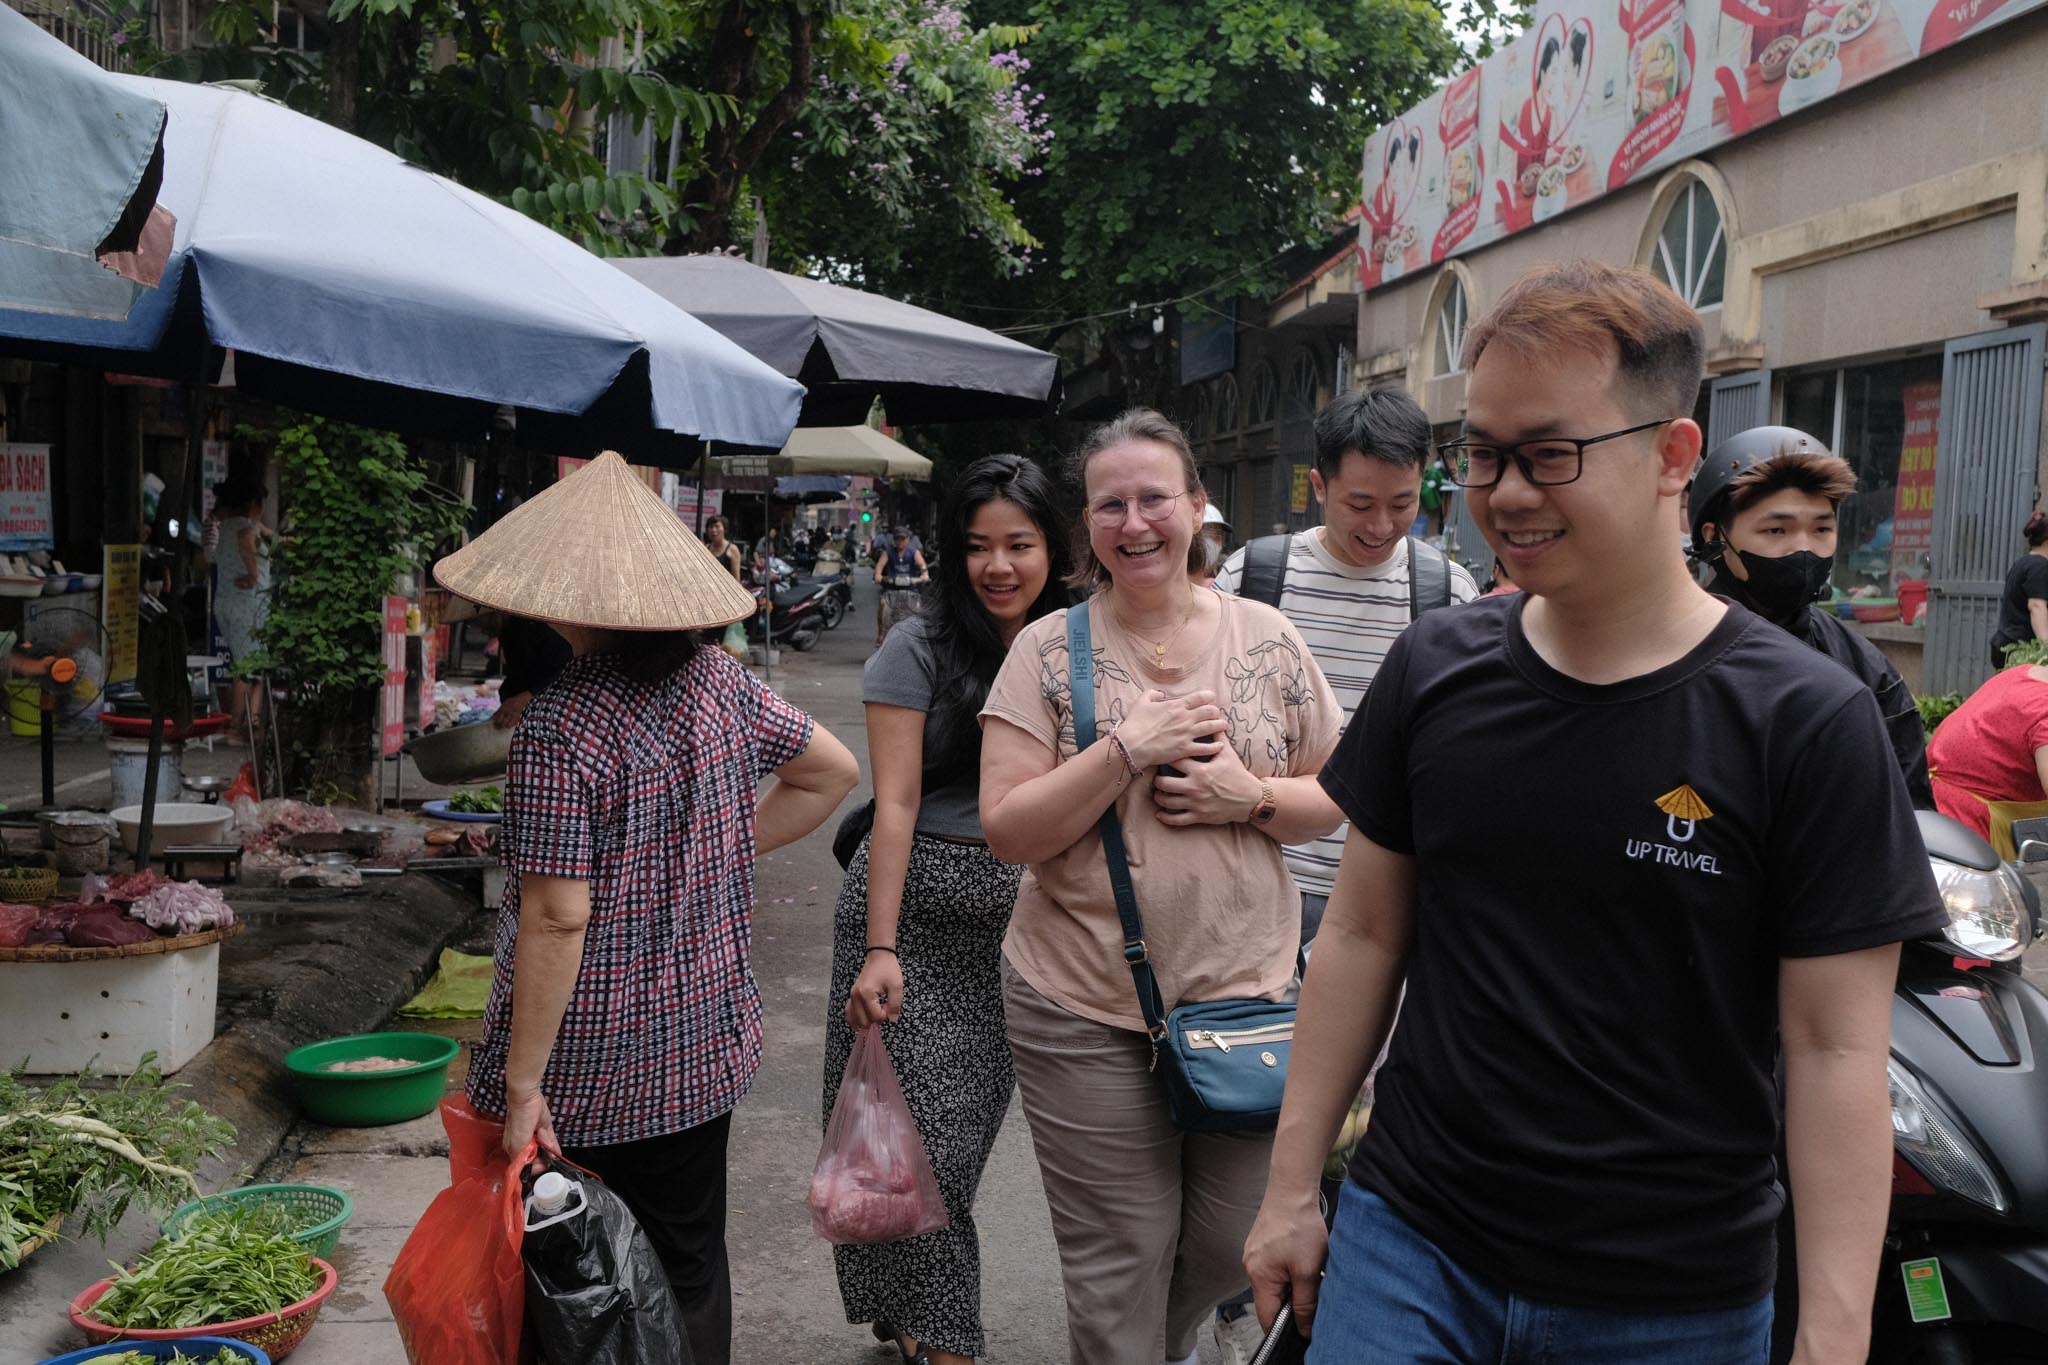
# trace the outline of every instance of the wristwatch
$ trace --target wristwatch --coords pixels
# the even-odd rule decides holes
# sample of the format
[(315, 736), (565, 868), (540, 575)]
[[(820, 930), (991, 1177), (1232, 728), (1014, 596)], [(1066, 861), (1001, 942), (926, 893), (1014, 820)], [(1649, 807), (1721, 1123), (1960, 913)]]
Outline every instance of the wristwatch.
[(1268, 823), (1277, 815), (1277, 801), (1273, 787), (1269, 781), (1261, 780), (1259, 799), (1250, 816), (1252, 823), (1263, 826)]

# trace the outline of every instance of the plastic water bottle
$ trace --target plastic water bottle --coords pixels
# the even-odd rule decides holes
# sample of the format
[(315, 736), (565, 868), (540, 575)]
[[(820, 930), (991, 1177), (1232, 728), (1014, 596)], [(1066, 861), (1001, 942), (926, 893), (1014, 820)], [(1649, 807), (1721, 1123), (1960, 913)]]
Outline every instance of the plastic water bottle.
[[(526, 1230), (532, 1232), (580, 1214), (584, 1206), (579, 1185), (558, 1172), (549, 1171), (537, 1178), (526, 1202)], [(572, 1197), (576, 1206), (571, 1208)]]

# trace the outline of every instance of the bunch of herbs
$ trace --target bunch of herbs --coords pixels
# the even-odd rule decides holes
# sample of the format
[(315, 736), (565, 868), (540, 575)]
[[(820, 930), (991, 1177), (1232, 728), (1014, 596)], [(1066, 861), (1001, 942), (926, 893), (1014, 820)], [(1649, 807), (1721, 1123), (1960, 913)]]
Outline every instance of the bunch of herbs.
[(279, 1311), (312, 1295), (321, 1280), (304, 1248), (277, 1218), (261, 1210), (231, 1209), (192, 1218), (175, 1239), (159, 1242), (132, 1271), (118, 1271), (109, 1289), (89, 1310), (99, 1323), (131, 1329), (178, 1329), (228, 1323)]
[(201, 1194), (192, 1171), (204, 1158), (221, 1155), (233, 1140), (234, 1128), (193, 1101), (178, 1099), (150, 1053), (133, 1074), (107, 1087), (96, 1085), (90, 1072), (39, 1089), (26, 1083), (21, 1072), (0, 1073), (0, 1269), (13, 1269), (27, 1240), (43, 1236), (52, 1219), (66, 1217), (75, 1231), (105, 1239), (133, 1202), (159, 1215)]

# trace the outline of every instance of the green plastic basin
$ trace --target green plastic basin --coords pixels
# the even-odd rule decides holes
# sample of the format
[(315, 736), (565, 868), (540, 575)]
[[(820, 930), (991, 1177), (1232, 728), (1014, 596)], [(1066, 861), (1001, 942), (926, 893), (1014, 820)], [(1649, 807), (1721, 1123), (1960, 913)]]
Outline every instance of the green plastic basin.
[[(445, 1091), (448, 1066), (460, 1052), (459, 1042), (439, 1035), (406, 1031), (355, 1035), (308, 1044), (287, 1054), (284, 1065), (298, 1077), (302, 1104), (310, 1117), (332, 1126), (376, 1126), (410, 1120), (434, 1111)], [(368, 1057), (404, 1058), (413, 1064), (403, 1068), (372, 1072), (335, 1072), (325, 1069), (334, 1063)]]

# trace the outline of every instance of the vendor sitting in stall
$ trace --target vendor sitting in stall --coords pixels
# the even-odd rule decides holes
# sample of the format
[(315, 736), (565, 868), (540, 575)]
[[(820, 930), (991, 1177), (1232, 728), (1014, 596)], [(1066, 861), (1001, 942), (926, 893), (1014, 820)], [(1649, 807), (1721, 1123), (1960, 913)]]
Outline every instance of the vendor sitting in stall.
[(1993, 675), (1939, 725), (1926, 746), (1937, 809), (1983, 833), (2006, 860), (2017, 856), (2009, 834), (2013, 820), (2048, 814), (2048, 667), (2021, 664)]
[(730, 1359), (731, 1296), (724, 1239), (727, 1132), (762, 1058), (762, 1006), (749, 960), (756, 857), (815, 830), (859, 780), (857, 763), (841, 743), (718, 648), (700, 648), (693, 633), (751, 615), (755, 601), (616, 454), (606, 453), (520, 507), (434, 569), (440, 584), (461, 597), (547, 622), (572, 646), (574, 658), (528, 705), (512, 740), (500, 856), (512, 874), (498, 919), (493, 983), (467, 1089), (479, 1109), (505, 1115), (504, 1150), (515, 1155), (534, 1139), (599, 1175), (626, 1203), (665, 1264), (696, 1365), (722, 1365)]

